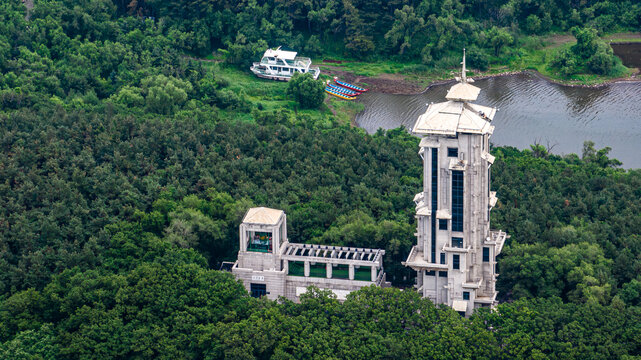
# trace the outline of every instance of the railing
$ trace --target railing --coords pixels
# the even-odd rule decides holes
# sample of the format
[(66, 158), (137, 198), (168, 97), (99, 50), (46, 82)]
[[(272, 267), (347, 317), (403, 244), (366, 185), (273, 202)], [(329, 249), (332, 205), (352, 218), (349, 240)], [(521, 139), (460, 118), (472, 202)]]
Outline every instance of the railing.
[(377, 277), (375, 281), (375, 282), (377, 286), (381, 286), (381, 285), (383, 281), (384, 273), (385, 272), (380, 269), (379, 268), (379, 272)]
[(495, 255), (499, 255), (501, 252), (507, 238), (507, 234), (504, 232), (500, 230), (492, 230), (494, 231), (490, 231), (490, 240), (495, 243)]

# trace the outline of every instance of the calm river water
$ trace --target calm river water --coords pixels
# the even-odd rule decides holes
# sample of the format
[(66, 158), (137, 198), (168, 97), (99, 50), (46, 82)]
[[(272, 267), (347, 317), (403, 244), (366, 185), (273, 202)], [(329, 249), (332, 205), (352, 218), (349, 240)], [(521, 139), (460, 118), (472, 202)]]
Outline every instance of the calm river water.
[[(562, 86), (549, 82), (534, 74), (520, 74), (479, 80), (473, 84), (482, 89), (476, 103), (495, 107), (499, 109), (494, 119), (495, 130), (491, 140), (496, 145), (509, 145), (523, 149), (536, 142), (546, 146), (553, 146), (552, 152), (556, 154), (581, 153), (584, 140), (593, 140), (599, 149), (609, 145), (612, 149), (610, 156), (622, 160), (624, 168), (641, 168), (641, 82), (616, 83), (596, 88), (583, 88)], [(388, 129), (403, 126), (411, 128), (419, 115), (424, 113), (429, 103), (445, 101), (445, 94), (453, 83), (431, 87), (421, 95), (395, 95), (376, 93), (365, 93), (358, 97), (366, 109), (356, 117), (356, 124), (371, 133), (379, 128)]]

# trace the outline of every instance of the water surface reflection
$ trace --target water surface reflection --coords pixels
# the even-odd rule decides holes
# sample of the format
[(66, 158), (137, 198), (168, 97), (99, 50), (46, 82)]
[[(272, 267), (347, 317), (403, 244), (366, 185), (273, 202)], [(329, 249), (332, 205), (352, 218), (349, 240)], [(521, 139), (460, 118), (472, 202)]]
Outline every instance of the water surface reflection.
[[(580, 153), (584, 140), (593, 140), (599, 148), (607, 146), (612, 147), (611, 155), (623, 162), (625, 168), (641, 168), (641, 83), (618, 83), (596, 88), (567, 87), (551, 83), (532, 73), (478, 80), (474, 84), (483, 89), (476, 103), (492, 106), (499, 109), (494, 121), (496, 128), (492, 140), (496, 145), (508, 145), (524, 148), (536, 142), (554, 147), (552, 152), (560, 154)], [(430, 87), (423, 95), (395, 95), (375, 93), (365, 93), (359, 97), (366, 109), (356, 117), (356, 123), (370, 133), (380, 128), (388, 129), (400, 126), (410, 127), (425, 110), (430, 102), (442, 102), (451, 84)]]

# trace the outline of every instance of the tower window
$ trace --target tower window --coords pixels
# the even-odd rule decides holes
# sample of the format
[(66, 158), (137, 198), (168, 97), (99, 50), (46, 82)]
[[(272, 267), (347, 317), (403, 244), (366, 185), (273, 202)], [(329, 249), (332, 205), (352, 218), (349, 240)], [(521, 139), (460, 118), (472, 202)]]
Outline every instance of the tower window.
[(247, 251), (258, 252), (262, 252), (271, 253), (273, 245), (273, 238), (271, 232), (256, 232), (250, 231), (248, 234), (249, 240), (247, 246)]
[(456, 254), (454, 254), (453, 257), (453, 264), (452, 262), (453, 269), (460, 269), (460, 255)]
[[(432, 156), (431, 179), (431, 210), (435, 213), (437, 208), (438, 202), (438, 196), (437, 198), (438, 190), (438, 148), (432, 148)], [(430, 258), (433, 263), (436, 263), (436, 217), (432, 215), (431, 220), (431, 256)]]
[(259, 298), (266, 295), (267, 294), (266, 289), (266, 284), (262, 284), (250, 283), (250, 288), (251, 296), (257, 298)]
[(447, 230), (448, 228), (448, 226), (447, 219), (439, 219), (439, 230)]
[(426, 270), (425, 273), (426, 276), (435, 276), (435, 274), (436, 276), (435, 271), (430, 271)]
[(483, 247), (483, 262), (489, 262), (490, 256), (489, 247)]
[(453, 237), (452, 240), (452, 247), (461, 248), (463, 248), (463, 238), (457, 237)]
[(458, 157), (458, 148), (451, 148), (447, 147), (448, 157)]
[(463, 231), (463, 215), (464, 177), (462, 171), (452, 171), (452, 231), (456, 231), (460, 232)]
[(470, 293), (468, 291), (464, 291), (463, 294), (463, 300), (470, 300)]
[(446, 262), (446, 258), (445, 253), (441, 253), (440, 256), (440, 262), (441, 264), (445, 264)]
[(440, 276), (438, 277), (443, 277), (447, 278), (448, 274), (447, 271), (439, 271), (438, 275)]

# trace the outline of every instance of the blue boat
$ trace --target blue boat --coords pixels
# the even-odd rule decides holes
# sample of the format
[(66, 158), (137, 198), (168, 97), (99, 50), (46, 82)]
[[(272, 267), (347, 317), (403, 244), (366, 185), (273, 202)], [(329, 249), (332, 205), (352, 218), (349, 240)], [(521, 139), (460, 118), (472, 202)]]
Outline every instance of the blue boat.
[(356, 98), (354, 97), (346, 96), (346, 95), (339, 93), (335, 91), (329, 87), (326, 87), (324, 91), (334, 96), (338, 97), (342, 99), (349, 100), (353, 100)]
[(342, 87), (355, 91), (360, 93), (368, 91), (368, 89), (366, 89), (338, 80), (338, 78), (334, 77), (335, 82)]
[(342, 94), (349, 96), (355, 96), (359, 95), (359, 93), (355, 91), (349, 90), (345, 88), (331, 84), (326, 85), (331, 88), (333, 90)]

